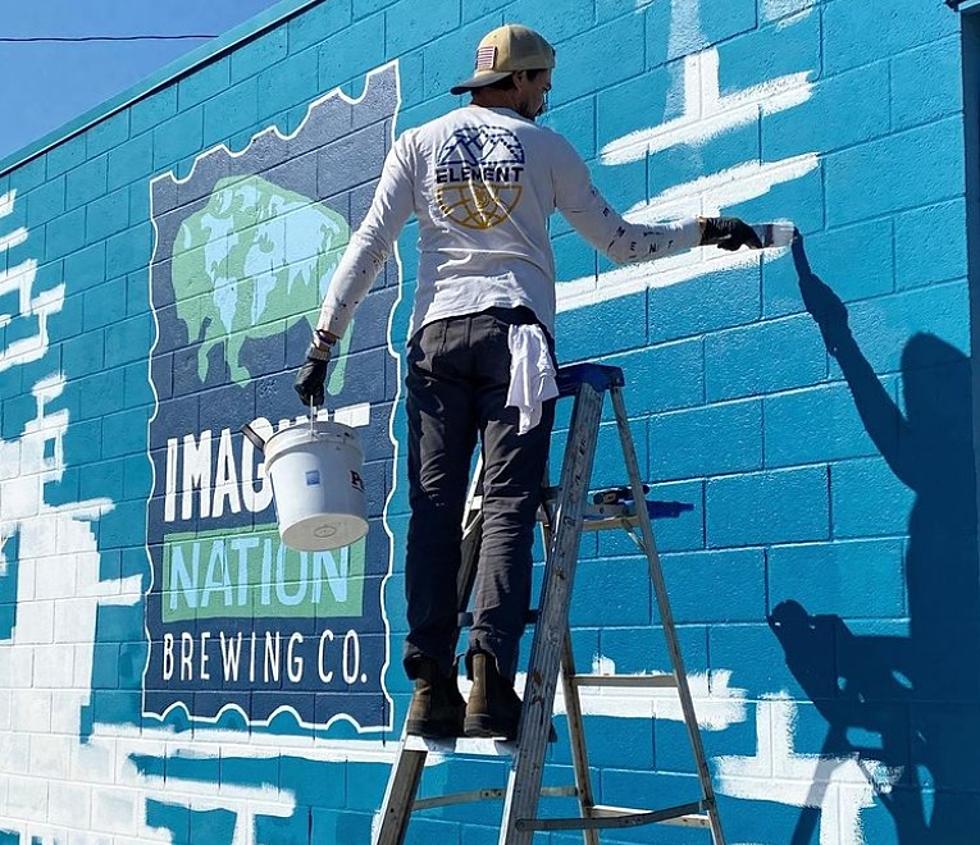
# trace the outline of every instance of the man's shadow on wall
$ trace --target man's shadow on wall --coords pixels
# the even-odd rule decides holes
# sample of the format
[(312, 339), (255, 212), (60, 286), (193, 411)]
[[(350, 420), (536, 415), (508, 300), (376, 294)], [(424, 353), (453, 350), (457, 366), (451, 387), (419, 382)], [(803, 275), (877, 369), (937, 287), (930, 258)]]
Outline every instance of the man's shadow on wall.
[[(909, 636), (854, 634), (838, 615), (811, 615), (797, 601), (784, 601), (774, 609), (769, 623), (785, 650), (787, 665), (830, 727), (820, 753), (828, 756), (878, 760), (903, 770), (893, 788), (876, 796), (893, 817), (897, 841), (903, 845), (954, 845), (974, 841), (962, 790), (973, 781), (980, 752), (980, 636), (980, 578), (978, 566), (970, 359), (934, 334), (914, 334), (903, 347), (901, 362), (904, 415), (878, 378), (849, 329), (847, 308), (833, 290), (812, 272), (801, 235), (796, 237), (792, 250), (804, 305), (819, 327), (828, 352), (837, 360), (867, 433), (895, 476), (916, 494), (909, 518), (905, 563)], [(821, 810), (805, 808), (799, 819), (789, 845), (810, 845)], [(828, 680), (814, 667), (834, 665), (836, 693), (828, 699)], [(862, 748), (868, 734), (881, 734), (880, 744)], [(825, 784), (814, 783), (810, 793), (815, 805)]]

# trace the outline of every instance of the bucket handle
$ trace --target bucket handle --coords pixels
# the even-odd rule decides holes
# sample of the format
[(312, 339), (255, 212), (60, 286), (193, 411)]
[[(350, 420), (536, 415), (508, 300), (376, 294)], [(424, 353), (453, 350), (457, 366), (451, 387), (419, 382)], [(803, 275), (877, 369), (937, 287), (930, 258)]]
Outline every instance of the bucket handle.
[[(260, 436), (248, 422), (241, 426), (241, 433), (260, 451), (264, 453), (265, 447), (267, 441)], [(314, 422), (315, 424), (316, 415), (319, 409), (310, 402), (310, 433), (312, 437), (316, 436)]]
[(259, 451), (264, 453), (266, 442), (251, 426), (248, 422), (241, 426), (241, 431), (243, 434)]

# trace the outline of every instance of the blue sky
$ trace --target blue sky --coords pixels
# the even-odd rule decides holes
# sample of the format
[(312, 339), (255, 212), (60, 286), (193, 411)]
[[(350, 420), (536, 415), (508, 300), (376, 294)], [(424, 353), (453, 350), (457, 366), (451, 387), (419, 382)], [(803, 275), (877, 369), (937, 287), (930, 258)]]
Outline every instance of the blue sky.
[[(173, 41), (103, 42), (66, 43), (60, 42), (0, 42), (0, 145), (0, 160), (148, 76), (177, 57), (207, 42), (207, 38)], [(59, 0), (7, 0), (0, 23), (0, 40), (54, 37), (203, 34), (217, 36), (278, 2), (275, 0)]]

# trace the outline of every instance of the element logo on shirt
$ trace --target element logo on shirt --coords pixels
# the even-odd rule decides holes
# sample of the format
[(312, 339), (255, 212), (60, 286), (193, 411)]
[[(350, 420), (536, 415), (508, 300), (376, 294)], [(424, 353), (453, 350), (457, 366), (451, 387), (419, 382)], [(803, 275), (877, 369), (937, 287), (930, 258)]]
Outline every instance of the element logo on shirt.
[(439, 152), (436, 170), (436, 197), (441, 211), (454, 222), (464, 227), (483, 230), (493, 228), (505, 220), (517, 205), (522, 193), (521, 181), (525, 167), (525, 152), (516, 135), (506, 128), (493, 126), (474, 126), (456, 129)]

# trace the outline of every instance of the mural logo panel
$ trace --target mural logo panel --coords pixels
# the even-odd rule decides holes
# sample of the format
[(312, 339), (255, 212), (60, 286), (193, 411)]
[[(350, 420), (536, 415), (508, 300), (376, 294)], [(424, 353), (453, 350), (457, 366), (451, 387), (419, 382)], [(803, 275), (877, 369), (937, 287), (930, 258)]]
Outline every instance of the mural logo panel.
[[(398, 100), (397, 68), (391, 64), (369, 75), (363, 95), (354, 102), (336, 91), (313, 104), (299, 128), (287, 138), (272, 128), (256, 136), (240, 154), (221, 146), (201, 154), (184, 180), (169, 174), (151, 182), (151, 203), (156, 236), (151, 273), (151, 300), (159, 331), (149, 367), (158, 402), (148, 436), (156, 480), (148, 506), (147, 539), (154, 579), (147, 600), (148, 661), (144, 676), (144, 715), (162, 718), (181, 709), (192, 719), (213, 723), (230, 710), (262, 726), (284, 711), (303, 727), (321, 727), (343, 718), (361, 731), (389, 728), (392, 707), (382, 682), (388, 659), (388, 633), (381, 600), (382, 581), (389, 570), (391, 543), (381, 512), (393, 478), (394, 446), (387, 433), (397, 380), (387, 376), (387, 314), (377, 313), (352, 325), (341, 341), (326, 389), (330, 416), (361, 429), (370, 520), (368, 537), (334, 552), (299, 553), (279, 540), (271, 489), (260, 452), (239, 431), (246, 422), (264, 437), (301, 420), (292, 381), (316, 321), (318, 309), (355, 224), (367, 206), (390, 144)], [(394, 293), (398, 273), (391, 269), (377, 284), (389, 279)], [(390, 309), (396, 298), (379, 294)]]

